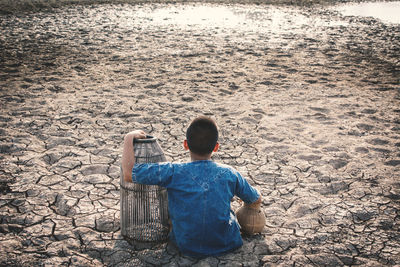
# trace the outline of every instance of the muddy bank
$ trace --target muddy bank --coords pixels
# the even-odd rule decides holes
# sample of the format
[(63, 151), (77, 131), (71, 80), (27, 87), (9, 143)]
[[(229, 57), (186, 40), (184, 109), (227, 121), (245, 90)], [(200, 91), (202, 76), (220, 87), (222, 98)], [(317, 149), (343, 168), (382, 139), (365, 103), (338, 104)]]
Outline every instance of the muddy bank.
[[(54, 12), (2, 16), (0, 22), (0, 104), (0, 152), (0, 262), (4, 265), (23, 265), (148, 266), (160, 264), (167, 266), (283, 266), (294, 265), (341, 266), (393, 266), (399, 262), (399, 211), (400, 185), (397, 180), (400, 172), (399, 28), (368, 18), (346, 17), (322, 7), (300, 7), (198, 4), (113, 5), (64, 7)], [(123, 134), (133, 129), (142, 129), (159, 138), (169, 160), (186, 161), (188, 156), (181, 147), (187, 123), (199, 114), (214, 116), (221, 130), (221, 149), (213, 159), (236, 167), (254, 184), (258, 186), (264, 197), (262, 206), (267, 218), (266, 228), (261, 235), (246, 238), (243, 248), (226, 256), (198, 261), (185, 257), (168, 244), (162, 244), (151, 249), (134, 248), (121, 238), (119, 230), (119, 167)], [(204, 17), (193, 22), (190, 15), (201, 11)], [(219, 10), (220, 17), (206, 15)], [(233, 209), (239, 205), (235, 199)]]

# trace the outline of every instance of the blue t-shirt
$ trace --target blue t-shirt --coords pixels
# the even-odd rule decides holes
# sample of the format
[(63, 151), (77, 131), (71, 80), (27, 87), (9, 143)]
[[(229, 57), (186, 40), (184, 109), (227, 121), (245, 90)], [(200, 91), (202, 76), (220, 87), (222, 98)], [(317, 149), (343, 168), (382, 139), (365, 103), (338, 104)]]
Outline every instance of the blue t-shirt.
[(228, 166), (216, 163), (210, 160), (204, 160), (187, 163), (165, 163), (135, 164), (132, 173), (133, 182), (144, 184), (158, 185), (167, 188), (168, 196), (169, 213), (172, 223), (172, 230), (170, 238), (178, 247), (182, 253), (194, 257), (201, 257), (214, 256), (234, 250), (243, 244), (240, 232), (240, 227), (230, 205), (231, 198), (235, 195), (247, 203), (254, 203), (259, 197), (258, 192), (234, 169)]

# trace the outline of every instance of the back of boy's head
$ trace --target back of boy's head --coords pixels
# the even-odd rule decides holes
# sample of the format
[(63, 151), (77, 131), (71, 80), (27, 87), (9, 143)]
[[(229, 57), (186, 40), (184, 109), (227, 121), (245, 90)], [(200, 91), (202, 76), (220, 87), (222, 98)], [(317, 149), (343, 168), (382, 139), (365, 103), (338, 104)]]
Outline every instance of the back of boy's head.
[(186, 132), (186, 137), (188, 146), (191, 152), (200, 155), (206, 155), (212, 153), (218, 140), (218, 130), (215, 122), (210, 118), (203, 116), (201, 116), (192, 121)]

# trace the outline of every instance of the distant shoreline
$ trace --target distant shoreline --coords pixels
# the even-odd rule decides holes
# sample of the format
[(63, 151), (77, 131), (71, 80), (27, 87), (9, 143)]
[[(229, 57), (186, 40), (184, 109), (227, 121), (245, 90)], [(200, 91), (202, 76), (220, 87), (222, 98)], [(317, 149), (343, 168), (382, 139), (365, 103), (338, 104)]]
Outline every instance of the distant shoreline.
[(384, 2), (386, 1), (364, 0), (196, 0), (192, 1), (178, 0), (152, 0), (148, 1), (144, 0), (24, 0), (20, 1), (4, 0), (0, 0), (0, 15), (36, 12), (45, 11), (49, 11), (66, 6), (75, 5), (88, 5), (111, 4), (137, 4), (160, 3), (170, 4), (183, 3), (197, 3), (220, 4), (244, 4), (267, 5), (273, 4), (274, 5), (283, 5), (308, 6), (322, 4), (348, 3), (355, 2)]

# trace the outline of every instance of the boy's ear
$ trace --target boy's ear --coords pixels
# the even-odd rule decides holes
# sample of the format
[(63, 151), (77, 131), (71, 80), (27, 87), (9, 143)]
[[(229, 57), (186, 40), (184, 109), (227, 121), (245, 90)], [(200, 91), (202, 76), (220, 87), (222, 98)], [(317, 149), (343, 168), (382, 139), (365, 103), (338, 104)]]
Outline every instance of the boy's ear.
[(185, 139), (183, 143), (185, 150), (189, 150), (188, 143), (187, 145), (187, 140)]
[(217, 152), (219, 148), (219, 143), (217, 142), (213, 150), (213, 152)]

